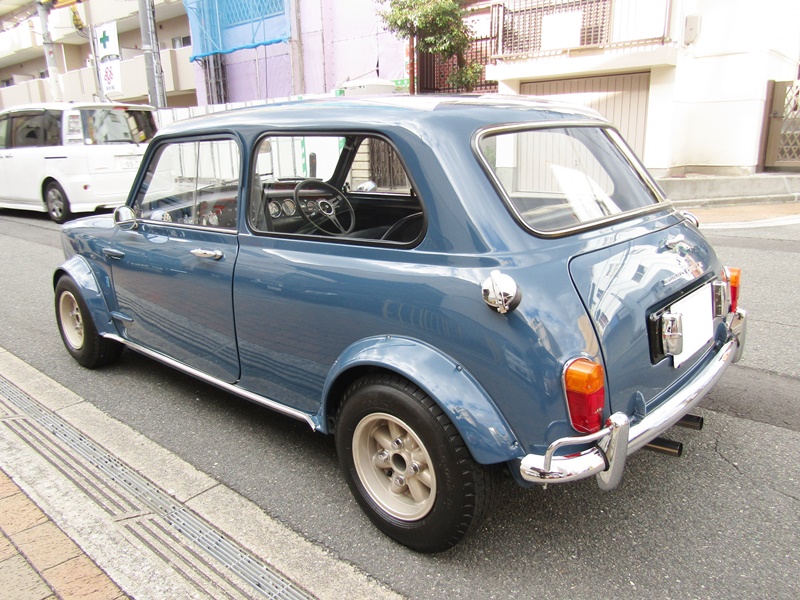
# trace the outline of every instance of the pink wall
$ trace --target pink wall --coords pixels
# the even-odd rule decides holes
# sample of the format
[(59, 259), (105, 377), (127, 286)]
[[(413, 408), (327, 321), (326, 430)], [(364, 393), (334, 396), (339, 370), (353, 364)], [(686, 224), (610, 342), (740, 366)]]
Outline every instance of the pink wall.
[[(296, 93), (315, 94), (329, 92), (348, 80), (379, 77), (392, 80), (405, 78), (405, 42), (384, 31), (376, 11), (378, 4), (373, 0), (349, 0), (345, 2), (330, 0), (297, 0), (300, 12), (300, 24), (303, 59), (304, 87), (298, 79)], [(293, 94), (290, 42), (240, 51), (224, 56), (228, 88), (228, 102), (234, 102), (285, 97)], [(202, 69), (197, 68), (198, 103), (206, 104), (205, 84)], [(295, 0), (287, 0), (287, 7), (291, 7)]]

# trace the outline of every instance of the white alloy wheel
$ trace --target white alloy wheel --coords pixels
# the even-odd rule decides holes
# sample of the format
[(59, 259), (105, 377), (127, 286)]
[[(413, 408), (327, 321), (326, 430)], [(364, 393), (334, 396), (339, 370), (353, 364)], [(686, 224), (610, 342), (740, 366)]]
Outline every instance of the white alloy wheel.
[(83, 318), (80, 307), (74, 295), (70, 291), (65, 291), (60, 295), (58, 307), (60, 324), (61, 323), (65, 341), (75, 350), (79, 350), (83, 347), (85, 338)]
[(359, 422), (353, 434), (352, 454), (355, 468), (367, 494), (387, 513), (402, 521), (415, 521), (423, 518), (431, 511), (436, 497), (436, 474), (427, 450), (413, 430), (403, 421), (387, 413), (370, 413)]

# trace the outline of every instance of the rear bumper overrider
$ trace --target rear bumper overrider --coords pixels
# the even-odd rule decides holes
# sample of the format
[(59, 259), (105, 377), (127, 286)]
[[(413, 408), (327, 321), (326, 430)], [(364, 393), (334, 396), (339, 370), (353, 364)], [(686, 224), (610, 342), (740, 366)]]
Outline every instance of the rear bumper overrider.
[[(524, 480), (538, 484), (565, 483), (596, 475), (601, 489), (613, 489), (620, 483), (627, 456), (642, 447), (674, 425), (697, 404), (716, 383), (730, 364), (738, 361), (742, 353), (746, 336), (746, 311), (739, 309), (731, 317), (729, 325), (731, 333), (730, 340), (722, 346), (712, 360), (675, 394), (642, 419), (634, 423), (629, 416), (621, 412), (614, 413), (607, 420), (604, 428), (593, 434), (562, 438), (552, 442), (543, 455), (533, 454), (526, 455), (521, 461), (520, 472)], [(589, 443), (594, 443), (592, 447), (577, 453), (555, 456), (558, 450), (572, 446), (585, 446)]]

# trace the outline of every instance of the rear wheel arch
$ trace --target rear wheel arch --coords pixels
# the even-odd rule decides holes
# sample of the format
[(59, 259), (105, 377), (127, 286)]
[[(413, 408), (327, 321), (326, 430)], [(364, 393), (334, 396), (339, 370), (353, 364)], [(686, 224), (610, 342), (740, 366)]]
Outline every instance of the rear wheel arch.
[(55, 222), (61, 224), (68, 220), (72, 214), (70, 207), (70, 201), (63, 187), (55, 178), (48, 176), (43, 181), (41, 187), (41, 195), (44, 208), (50, 218)]
[(337, 455), (345, 478), (358, 503), (370, 519), (380, 530), (400, 543), (420, 552), (439, 552), (451, 548), (481, 524), (492, 508), (498, 470), (494, 465), (482, 465), (476, 462), (465, 442), (441, 407), (423, 390), (404, 377), (385, 369), (368, 373), (350, 384), (345, 392), (336, 426)]
[(433, 347), (414, 339), (388, 336), (363, 339), (352, 345), (340, 355), (329, 375), (323, 393), (323, 403), (317, 418), (318, 428), (328, 433), (333, 432), (345, 392), (353, 383), (366, 376), (384, 373), (400, 377), (419, 388), (439, 406), (458, 431), (475, 460), (482, 464), (495, 464), (521, 457), (523, 453), (512, 430), (488, 395), (463, 367)]

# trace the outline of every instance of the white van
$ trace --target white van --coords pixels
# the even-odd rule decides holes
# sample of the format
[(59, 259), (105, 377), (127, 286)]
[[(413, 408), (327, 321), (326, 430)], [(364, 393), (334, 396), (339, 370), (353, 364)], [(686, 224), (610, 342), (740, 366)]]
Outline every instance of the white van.
[(116, 207), (124, 204), (147, 144), (156, 132), (152, 106), (103, 103), (48, 103), (13, 107), (0, 113), (0, 207), (47, 212), (53, 221), (63, 224), (72, 214)]

